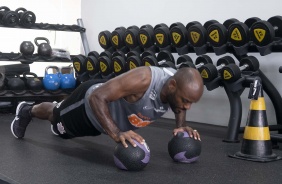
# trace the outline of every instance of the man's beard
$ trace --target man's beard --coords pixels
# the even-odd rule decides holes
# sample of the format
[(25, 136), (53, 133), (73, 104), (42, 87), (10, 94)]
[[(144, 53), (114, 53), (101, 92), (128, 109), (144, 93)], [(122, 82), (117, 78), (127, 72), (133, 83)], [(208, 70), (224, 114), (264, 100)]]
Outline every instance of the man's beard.
[(176, 114), (179, 114), (182, 110), (175, 105), (176, 103), (174, 97), (174, 96), (175, 95), (172, 94), (168, 95), (168, 102), (172, 111)]

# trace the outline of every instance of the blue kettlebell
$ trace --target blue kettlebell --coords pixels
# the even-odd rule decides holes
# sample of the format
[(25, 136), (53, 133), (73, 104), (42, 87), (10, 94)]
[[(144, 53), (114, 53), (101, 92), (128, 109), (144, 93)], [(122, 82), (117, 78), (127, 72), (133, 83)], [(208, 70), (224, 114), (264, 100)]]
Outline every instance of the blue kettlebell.
[[(60, 85), (60, 71), (58, 67), (56, 66), (47, 66), (45, 70), (45, 75), (43, 79), (43, 84), (45, 89), (48, 90), (54, 91), (59, 89)], [(49, 69), (53, 69), (53, 72), (52, 73), (48, 73), (49, 71)]]
[(76, 84), (76, 80), (74, 76), (74, 72), (73, 67), (68, 66), (65, 66), (61, 67), (61, 69), (60, 74), (61, 72), (60, 81), (60, 88), (63, 89), (71, 89), (75, 88)]

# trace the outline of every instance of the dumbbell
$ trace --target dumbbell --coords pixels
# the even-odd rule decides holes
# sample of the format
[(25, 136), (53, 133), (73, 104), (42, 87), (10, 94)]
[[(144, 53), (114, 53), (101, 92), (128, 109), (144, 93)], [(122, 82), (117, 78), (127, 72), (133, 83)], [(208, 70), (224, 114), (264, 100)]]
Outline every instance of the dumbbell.
[(155, 44), (154, 33), (154, 29), (150, 24), (146, 24), (146, 25), (141, 26), (139, 31), (138, 34), (138, 41), (140, 46), (145, 50), (150, 50), (154, 52), (158, 52), (158, 49)]
[(125, 43), (125, 36), (126, 28), (124, 27), (117, 27), (111, 34), (111, 40), (110, 38), (112, 46), (117, 50), (124, 51), (122, 52), (127, 53), (129, 50)]
[(198, 55), (205, 54), (207, 51), (207, 45), (206, 47), (208, 35), (207, 32), (207, 28), (211, 25), (215, 23), (217, 23), (219, 22), (215, 20), (211, 20), (209, 21), (208, 21), (203, 25), (197, 22), (190, 26), (186, 26), (187, 28), (188, 40), (190, 44), (194, 49), (196, 54)]
[(203, 66), (199, 69), (199, 71), (204, 81), (205, 82), (209, 82), (213, 80), (219, 76), (219, 73), (223, 67), (227, 65), (232, 63), (235, 64), (235, 60), (230, 56), (225, 56), (223, 57), (218, 59), (216, 66), (211, 63), (208, 63)]
[(99, 67), (98, 63), (99, 65), (98, 59), (100, 55), (96, 51), (93, 51), (89, 52), (82, 65), (84, 66), (82, 67), (86, 69), (86, 73), (88, 74), (90, 78), (94, 78), (98, 76), (99, 72)]
[(98, 40), (99, 44), (103, 49), (112, 53), (115, 49), (112, 45), (111, 38), (111, 32), (107, 30), (100, 32), (98, 36)]
[(180, 56), (177, 60), (176, 64), (176, 68), (190, 67), (193, 68), (198, 69), (198, 70), (205, 65), (209, 63), (212, 63), (212, 59), (207, 55), (202, 55), (197, 57), (195, 61), (195, 65), (193, 62), (191, 58), (187, 55), (184, 55)]
[(135, 51), (131, 51), (126, 54), (126, 55), (121, 51), (117, 51), (112, 54), (112, 64), (113, 72), (114, 72), (116, 76), (121, 74), (127, 71), (128, 71), (127, 63), (126, 62), (127, 58), (132, 56), (139, 55), (140, 55), (139, 52)]
[(240, 21), (234, 18), (232, 18), (224, 21), (223, 24), (217, 23), (215, 23), (211, 25), (207, 28), (208, 38), (209, 43), (214, 47), (220, 47), (225, 44), (227, 43), (228, 33), (228, 29), (232, 23), (238, 22)]
[(112, 62), (112, 54), (110, 52), (104, 51), (105, 52), (100, 53), (100, 55), (98, 59), (99, 72), (100, 72), (102, 78), (109, 79), (114, 77), (115, 76)]
[(228, 38), (228, 29), (230, 26), (231, 25), (236, 22), (240, 22), (237, 19), (233, 18), (226, 20), (223, 24), (219, 23), (215, 23), (210, 25), (207, 29), (208, 41), (213, 48), (216, 55), (218, 55), (225, 54), (227, 51), (226, 46)]
[(21, 7), (21, 8), (16, 9), (15, 11), (18, 15), (19, 19), (19, 24), (24, 27), (28, 28), (32, 27), (35, 23), (36, 22), (36, 18), (35, 14), (31, 11), (27, 11), (26, 9)]
[(142, 66), (153, 66), (166, 67), (170, 67), (175, 68), (175, 63), (173, 55), (168, 51), (167, 50), (163, 50), (158, 53), (157, 58), (154, 53), (148, 53), (148, 55), (143, 57), (142, 60)]
[(282, 36), (282, 16), (275, 16), (270, 18), (266, 21), (262, 20), (256, 22), (251, 26), (250, 33), (251, 40), (258, 46), (261, 47), (266, 46), (273, 42), (275, 39), (275, 37), (277, 37), (281, 38)]
[(224, 81), (229, 82), (234, 82), (240, 78), (241, 76), (242, 71), (250, 71), (254, 72), (258, 70), (259, 68), (259, 62), (256, 57), (252, 56), (247, 56), (240, 60), (239, 66), (236, 66), (238, 65), (232, 63), (225, 66), (221, 69), (220, 74), (221, 77)]
[(154, 35), (156, 46), (160, 48), (160, 50), (167, 49), (165, 50), (171, 51), (171, 40), (169, 27), (165, 24), (163, 23), (159, 23), (161, 24), (157, 24), (154, 28)]
[(83, 73), (86, 71), (85, 62), (86, 56), (85, 56), (81, 54), (79, 55), (75, 55), (71, 57), (72, 62), (76, 73), (78, 74), (82, 74)]
[(8, 7), (4, 6), (1, 6), (0, 9), (0, 24), (11, 27), (13, 27), (17, 25), (18, 25), (19, 21), (19, 19), (18, 15), (15, 11), (11, 11)]
[(142, 50), (139, 44), (138, 39), (139, 30), (140, 30), (138, 26), (133, 25), (133, 26), (128, 27), (125, 32), (125, 40), (124, 40), (127, 47), (132, 51), (142, 52)]
[(260, 20), (258, 17), (253, 17), (246, 19), (244, 23), (242, 22), (236, 22), (231, 25), (230, 26), (228, 29), (228, 41), (233, 47), (237, 55), (244, 55), (248, 53), (248, 48), (250, 41), (250, 29), (252, 25), (256, 22)]
[(141, 65), (140, 54), (139, 52), (135, 51), (131, 51), (126, 54), (126, 55), (123, 53), (119, 51), (115, 51), (112, 56), (112, 67), (116, 76), (121, 74), (127, 71), (137, 67)]
[(171, 24), (169, 28), (170, 30), (170, 35), (172, 43), (172, 46), (176, 48), (178, 54), (180, 55), (187, 54), (188, 52), (188, 36), (187, 38), (188, 33), (185, 26), (181, 23), (180, 22), (176, 22), (176, 23)]

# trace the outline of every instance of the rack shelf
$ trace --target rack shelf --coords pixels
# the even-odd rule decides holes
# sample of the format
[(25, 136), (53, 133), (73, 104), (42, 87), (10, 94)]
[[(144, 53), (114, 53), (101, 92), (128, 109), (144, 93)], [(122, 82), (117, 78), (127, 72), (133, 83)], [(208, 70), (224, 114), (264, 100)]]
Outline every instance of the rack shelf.
[(0, 25), (0, 27), (9, 28), (14, 28), (29, 29), (46, 30), (61, 31), (78, 32), (85, 32), (86, 30), (86, 29), (77, 25), (71, 25), (57, 24), (39, 23), (35, 23), (33, 26), (29, 27), (24, 27), (19, 25), (11, 27), (2, 25)]

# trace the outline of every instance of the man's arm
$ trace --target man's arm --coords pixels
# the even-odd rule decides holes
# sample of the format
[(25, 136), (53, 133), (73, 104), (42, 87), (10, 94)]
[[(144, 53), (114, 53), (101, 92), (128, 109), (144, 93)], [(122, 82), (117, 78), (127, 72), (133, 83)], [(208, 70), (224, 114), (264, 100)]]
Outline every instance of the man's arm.
[(139, 67), (126, 73), (125, 73), (110, 80), (103, 85), (96, 89), (94, 91), (89, 97), (90, 105), (95, 116), (107, 134), (113, 139), (117, 142), (122, 142), (125, 147), (127, 147), (126, 140), (128, 140), (132, 145), (136, 145), (131, 138), (137, 139), (136, 140), (141, 143), (145, 140), (139, 135), (132, 131), (125, 132), (121, 132), (119, 128), (118, 128), (113, 120), (109, 110), (108, 103), (130, 95), (143, 95), (149, 86), (151, 81), (151, 71), (149, 67)]
[(194, 139), (200, 140), (200, 136), (197, 130), (194, 130), (186, 124), (186, 110), (182, 110), (180, 113), (176, 114), (175, 113), (176, 127), (173, 132), (174, 136), (175, 134), (176, 136), (177, 132), (181, 132), (186, 131), (191, 136), (189, 137), (194, 137)]

